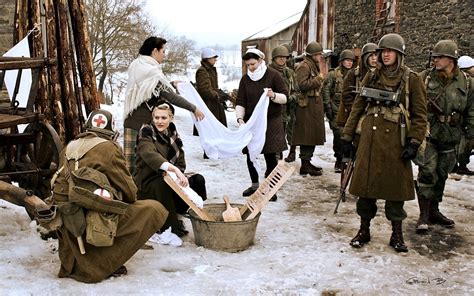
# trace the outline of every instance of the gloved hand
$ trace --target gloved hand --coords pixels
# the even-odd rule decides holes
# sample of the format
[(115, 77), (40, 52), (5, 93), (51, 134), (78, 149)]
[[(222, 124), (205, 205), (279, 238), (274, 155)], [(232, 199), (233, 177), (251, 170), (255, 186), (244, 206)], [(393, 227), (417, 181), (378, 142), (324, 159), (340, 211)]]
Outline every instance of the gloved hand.
[(356, 149), (355, 148), (351, 141), (342, 140), (342, 152), (345, 157), (351, 157), (352, 153), (354, 153)]
[(332, 110), (328, 110), (330, 111), (326, 111), (325, 114), (328, 120), (329, 121), (333, 121), (334, 117)]
[(408, 142), (408, 143), (402, 151), (401, 156), (402, 159), (409, 160), (416, 158), (417, 152), (420, 145), (421, 144), (411, 141)]

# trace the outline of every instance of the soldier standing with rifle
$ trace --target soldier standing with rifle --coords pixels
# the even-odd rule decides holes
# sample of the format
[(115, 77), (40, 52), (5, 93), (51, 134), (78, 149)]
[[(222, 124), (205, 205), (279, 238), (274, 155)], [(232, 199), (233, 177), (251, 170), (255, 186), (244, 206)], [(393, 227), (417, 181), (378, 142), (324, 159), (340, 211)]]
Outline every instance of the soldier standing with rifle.
[(339, 57), (339, 66), (334, 69), (329, 71), (323, 86), (322, 92), (324, 108), (326, 116), (329, 122), (329, 125), (333, 133), (333, 149), (336, 160), (334, 168), (336, 173), (341, 173), (342, 158), (341, 135), (341, 130), (336, 121), (337, 113), (341, 102), (342, 88), (344, 79), (350, 69), (352, 69), (355, 56), (351, 50), (347, 49), (342, 51)]
[[(376, 70), (367, 74), (363, 81), (361, 92), (356, 98), (342, 135), (344, 154), (348, 154), (354, 150), (352, 143), (359, 133), (358, 145), (355, 165), (349, 192), (354, 195), (359, 197), (357, 204), (357, 212), (361, 218), (361, 224), (358, 233), (350, 242), (352, 247), (358, 248), (371, 241), (370, 230), (370, 222), (375, 216), (377, 209), (376, 203), (377, 199), (385, 199), (385, 215), (392, 225), (392, 233), (389, 244), (398, 252), (407, 252), (408, 249), (404, 242), (402, 231), (402, 222), (407, 216), (403, 207), (405, 201), (415, 199), (415, 194), (411, 160), (416, 157), (418, 148), (423, 140), (426, 132), (426, 95), (421, 78), (404, 65), (405, 43), (400, 35), (391, 33), (383, 36), (379, 42), (377, 51), (379, 64)], [(406, 132), (406, 124), (411, 122), (410, 129)]]
[(429, 231), (429, 224), (437, 224), (449, 228), (454, 226), (455, 222), (442, 214), (439, 209), (439, 203), (441, 202), (448, 173), (453, 169), (456, 163), (456, 147), (464, 134), (472, 146), (474, 143), (474, 91), (472, 79), (460, 70), (457, 64), (458, 50), (457, 44), (450, 40), (441, 40), (435, 45), (432, 53), (434, 68), (423, 72), (422, 77), (426, 87), (428, 103), (429, 136), (426, 140), (426, 149), (417, 157), (416, 162), (419, 166), (419, 172), (417, 182), (417, 191), (420, 214), (416, 227), (416, 232), (421, 234)]

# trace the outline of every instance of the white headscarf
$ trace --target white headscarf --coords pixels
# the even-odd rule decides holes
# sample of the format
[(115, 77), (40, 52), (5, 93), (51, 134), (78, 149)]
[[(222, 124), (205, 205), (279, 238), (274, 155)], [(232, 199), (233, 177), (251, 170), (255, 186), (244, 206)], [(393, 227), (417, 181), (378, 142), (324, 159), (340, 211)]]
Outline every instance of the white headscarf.
[(174, 88), (169, 81), (163, 74), (161, 66), (153, 57), (146, 55), (138, 55), (140, 56), (131, 63), (128, 69), (128, 80), (125, 97), (124, 113), (124, 117), (126, 117), (134, 110), (144, 102), (150, 99), (158, 83), (161, 82), (168, 91), (174, 92)]
[(247, 69), (247, 74), (252, 81), (259, 81), (264, 75), (267, 69), (266, 63), (265, 60), (262, 59), (259, 66), (254, 70), (256, 71), (252, 72), (251, 71)]

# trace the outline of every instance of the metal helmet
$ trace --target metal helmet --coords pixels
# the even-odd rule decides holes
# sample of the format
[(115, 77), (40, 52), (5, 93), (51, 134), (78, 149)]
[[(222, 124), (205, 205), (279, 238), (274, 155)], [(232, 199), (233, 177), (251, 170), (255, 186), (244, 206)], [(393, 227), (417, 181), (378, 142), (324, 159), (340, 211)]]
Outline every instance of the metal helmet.
[(373, 43), (367, 43), (362, 47), (361, 54), (363, 56), (369, 53), (375, 53), (377, 48), (378, 48), (377, 44)]
[(291, 54), (293, 51), (293, 50), (289, 43), (285, 43), (281, 45), (283, 46), (287, 49), (290, 54), (291, 56)]
[(351, 59), (353, 61), (355, 60), (355, 56), (352, 50), (346, 49), (341, 52), (339, 57), (339, 61), (342, 61), (346, 59)]
[(377, 50), (390, 49), (397, 51), (402, 54), (405, 55), (405, 43), (403, 38), (399, 35), (395, 33), (391, 33), (384, 35), (379, 41)]
[(112, 114), (108, 111), (103, 109), (98, 109), (100, 110), (95, 110), (90, 113), (84, 128), (88, 131), (91, 131), (111, 138), (115, 135), (114, 128), (113, 118)]
[(289, 53), (286, 47), (281, 45), (276, 47), (272, 50), (272, 59), (276, 58), (277, 57), (288, 57), (289, 55)]
[(310, 42), (306, 47), (305, 52), (307, 55), (313, 55), (322, 53), (323, 50), (321, 44), (317, 42), (313, 41), (314, 42)]
[(444, 56), (451, 57), (449, 58), (457, 59), (458, 57), (458, 47), (456, 43), (454, 41), (450, 40), (441, 40), (434, 46), (432, 54), (433, 57)]

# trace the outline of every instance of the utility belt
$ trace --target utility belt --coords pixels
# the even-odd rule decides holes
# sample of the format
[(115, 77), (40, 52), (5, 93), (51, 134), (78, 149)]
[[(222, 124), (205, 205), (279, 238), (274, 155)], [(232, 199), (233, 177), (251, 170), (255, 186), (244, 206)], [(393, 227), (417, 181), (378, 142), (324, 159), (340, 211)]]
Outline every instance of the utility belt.
[(458, 124), (462, 122), (463, 117), (462, 117), (461, 113), (457, 112), (453, 112), (449, 115), (446, 115), (442, 114), (436, 115), (437, 120), (442, 123), (448, 123), (453, 126)]

